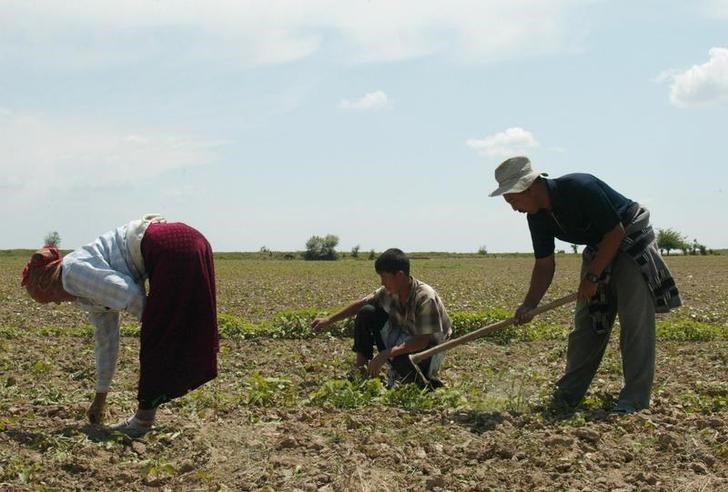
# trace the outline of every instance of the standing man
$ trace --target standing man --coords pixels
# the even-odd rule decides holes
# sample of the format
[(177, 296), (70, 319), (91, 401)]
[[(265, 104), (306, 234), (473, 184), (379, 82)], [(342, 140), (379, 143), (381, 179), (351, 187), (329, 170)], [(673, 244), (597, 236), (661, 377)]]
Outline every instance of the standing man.
[(565, 374), (556, 384), (554, 404), (575, 407), (582, 400), (602, 359), (615, 317), (620, 319), (620, 346), (625, 383), (614, 411), (628, 413), (649, 407), (655, 364), (655, 312), (666, 312), (682, 303), (674, 281), (657, 248), (648, 210), (622, 195), (597, 178), (589, 174), (575, 173), (552, 179), (545, 178), (546, 174), (532, 169), (529, 159), (525, 157), (514, 157), (502, 162), (494, 172), (499, 186), (490, 196), (502, 195), (515, 212), (526, 213), (535, 255), (535, 262), (527, 295), (515, 314), (518, 324), (527, 323), (532, 317), (526, 314), (538, 305), (551, 283), (555, 272), (554, 239), (587, 246), (583, 253), (574, 329), (569, 336)]
[[(401, 382), (410, 382), (437, 387), (443, 385), (436, 378), (444, 354), (438, 354), (419, 363), (419, 371), (430, 381), (423, 381), (407, 354), (418, 352), (439, 344), (448, 339), (452, 333), (450, 321), (440, 297), (433, 288), (411, 276), (409, 259), (403, 251), (393, 248), (381, 254), (375, 262), (375, 271), (380, 276), (382, 286), (371, 294), (328, 317), (314, 319), (313, 329), (321, 329), (334, 322), (356, 315), (354, 330), (354, 344), (352, 349), (356, 354), (355, 370), (374, 376), (379, 374), (384, 364), (389, 361), (391, 370), (390, 384), (394, 378)], [(379, 353), (374, 357), (374, 345)]]

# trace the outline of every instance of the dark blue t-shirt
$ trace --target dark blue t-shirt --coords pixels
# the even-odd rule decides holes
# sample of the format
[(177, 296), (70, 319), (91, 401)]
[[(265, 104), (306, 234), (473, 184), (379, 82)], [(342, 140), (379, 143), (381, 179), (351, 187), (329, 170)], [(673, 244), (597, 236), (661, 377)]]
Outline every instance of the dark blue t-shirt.
[(542, 209), (537, 214), (528, 214), (528, 222), (531, 234), (535, 258), (548, 257), (554, 253), (555, 248), (554, 237), (569, 243), (596, 246), (607, 232), (611, 231), (618, 223), (628, 221), (633, 201), (625, 197), (594, 176), (582, 173), (575, 173), (552, 179), (544, 179), (551, 201), (551, 211)]

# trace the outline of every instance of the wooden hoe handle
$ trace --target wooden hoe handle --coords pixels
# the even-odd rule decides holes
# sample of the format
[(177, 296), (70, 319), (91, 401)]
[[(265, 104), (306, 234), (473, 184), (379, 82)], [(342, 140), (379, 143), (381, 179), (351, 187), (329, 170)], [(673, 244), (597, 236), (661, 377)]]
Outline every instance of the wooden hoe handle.
[[(473, 340), (498, 331), (513, 324), (516, 319), (512, 317), (481, 328), (462, 336), (448, 341), (421, 352), (409, 355), (410, 360), (415, 364), (434, 355)], [(578, 294), (572, 293), (570, 294), (538, 307), (527, 313), (534, 316), (572, 302), (576, 300)]]

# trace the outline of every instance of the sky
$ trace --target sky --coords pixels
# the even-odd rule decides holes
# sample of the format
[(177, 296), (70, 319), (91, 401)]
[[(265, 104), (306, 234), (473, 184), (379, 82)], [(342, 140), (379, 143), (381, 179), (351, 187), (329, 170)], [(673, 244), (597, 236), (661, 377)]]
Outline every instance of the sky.
[(502, 198), (487, 197), (497, 187), (493, 174), (498, 164), (512, 155), (529, 155), (534, 167), (555, 177), (572, 172), (591, 172), (628, 197), (649, 207), (655, 228), (671, 228), (711, 248), (728, 248), (728, 151), (728, 0), (661, 1), (591, 0), (417, 0), (239, 0), (71, 0), (0, 0), (0, 249), (38, 247), (51, 230), (60, 233), (63, 248), (73, 249), (128, 221), (155, 212), (203, 231), (216, 251), (303, 250), (311, 235), (338, 235), (340, 251), (400, 248), (406, 251), (532, 251), (526, 217), (511, 210)]

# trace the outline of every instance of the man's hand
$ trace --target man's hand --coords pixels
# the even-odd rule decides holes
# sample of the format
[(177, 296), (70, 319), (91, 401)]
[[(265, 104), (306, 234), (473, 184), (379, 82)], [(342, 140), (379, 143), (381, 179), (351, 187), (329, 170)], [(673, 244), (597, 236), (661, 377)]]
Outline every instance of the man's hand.
[(311, 327), (314, 331), (318, 331), (322, 330), (326, 327), (331, 324), (331, 318), (329, 317), (325, 317), (321, 318), (318, 318), (314, 319), (311, 325)]
[(596, 293), (598, 288), (598, 284), (590, 281), (582, 277), (577, 294), (578, 300), (588, 300), (593, 297)]
[(389, 349), (383, 351), (378, 353), (369, 363), (368, 370), (370, 377), (375, 377), (379, 375), (384, 364), (390, 359), (391, 353)]
[(516, 310), (513, 317), (515, 318), (514, 324), (519, 325), (527, 323), (531, 321), (534, 316), (530, 313), (536, 306), (531, 306), (524, 303)]
[(104, 417), (107, 393), (99, 393), (97, 392), (94, 399), (92, 403), (87, 411), (87, 416), (91, 424), (101, 424)]

